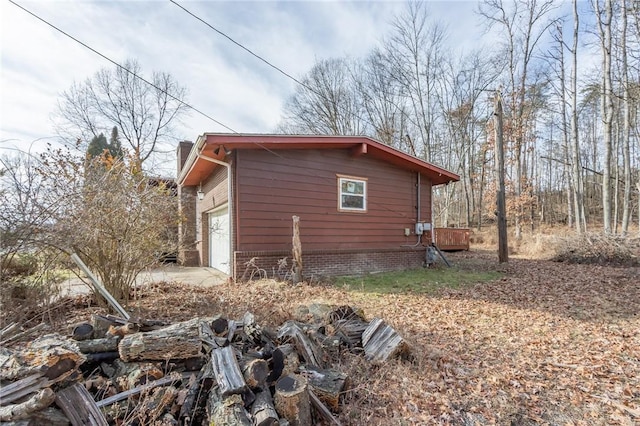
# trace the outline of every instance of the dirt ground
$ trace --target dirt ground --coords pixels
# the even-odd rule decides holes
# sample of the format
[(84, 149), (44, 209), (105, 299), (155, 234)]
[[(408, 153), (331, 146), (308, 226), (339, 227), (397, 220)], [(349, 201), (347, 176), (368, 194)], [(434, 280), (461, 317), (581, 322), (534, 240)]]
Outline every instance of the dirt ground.
[[(449, 255), (450, 260), (461, 269), (490, 269), (504, 272), (499, 280), (429, 295), (413, 294), (373, 294), (348, 291), (322, 284), (291, 285), (268, 280), (243, 284), (222, 283), (212, 287), (200, 287), (176, 282), (148, 284), (142, 287), (128, 309), (141, 317), (178, 321), (198, 316), (222, 314), (235, 319), (250, 310), (262, 326), (275, 326), (290, 318), (298, 305), (314, 302), (355, 305), (363, 309), (367, 318), (380, 317), (396, 328), (411, 345), (413, 356), (407, 360), (396, 360), (379, 367), (372, 366), (359, 355), (346, 352), (332, 362), (351, 377), (351, 388), (345, 395), (339, 418), (344, 425), (416, 425), (439, 424), (470, 425), (640, 425), (640, 268), (627, 268), (565, 264), (542, 260), (513, 259), (506, 265), (498, 265), (493, 254), (472, 251)], [(79, 296), (64, 303), (66, 307), (52, 316), (59, 325), (84, 319), (101, 310), (91, 305), (89, 296)]]

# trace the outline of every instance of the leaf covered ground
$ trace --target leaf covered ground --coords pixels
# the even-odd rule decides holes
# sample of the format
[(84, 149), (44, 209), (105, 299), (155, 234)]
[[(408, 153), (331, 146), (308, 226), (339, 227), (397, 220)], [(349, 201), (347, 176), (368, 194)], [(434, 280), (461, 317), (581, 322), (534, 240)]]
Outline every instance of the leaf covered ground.
[[(329, 285), (288, 284), (267, 280), (243, 284), (230, 283), (208, 288), (192, 287), (178, 283), (158, 283), (143, 288), (129, 308), (142, 317), (179, 321), (197, 316), (219, 314), (237, 318), (247, 311), (254, 312), (260, 324), (276, 326), (292, 316), (297, 306), (314, 302), (358, 305), (368, 318), (380, 317), (396, 328), (411, 345), (413, 357), (407, 360), (396, 360), (380, 367), (372, 366), (359, 355), (344, 353), (337, 366), (350, 375), (352, 388), (345, 394), (340, 419), (346, 425), (490, 424), (509, 425), (640, 425), (640, 269), (513, 259), (506, 265), (497, 265), (494, 254), (471, 253), (452, 254), (450, 258), (460, 269), (502, 272), (499, 279), (455, 289), (440, 289), (429, 294), (415, 292), (387, 294), (343, 290)], [(84, 318), (95, 308), (77, 306), (66, 314)]]

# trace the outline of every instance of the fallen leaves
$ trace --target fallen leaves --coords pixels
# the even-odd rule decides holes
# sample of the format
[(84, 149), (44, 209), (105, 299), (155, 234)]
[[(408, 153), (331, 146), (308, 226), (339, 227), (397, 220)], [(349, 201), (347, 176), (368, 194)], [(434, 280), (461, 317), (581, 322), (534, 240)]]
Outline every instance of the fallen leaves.
[(366, 363), (361, 357), (344, 354), (339, 365), (352, 379), (352, 388), (346, 392), (340, 420), (343, 424), (360, 425), (416, 424), (515, 425), (557, 424), (562, 425), (633, 425), (640, 421), (640, 269), (554, 263), (550, 261), (512, 259), (508, 265), (498, 265), (493, 258), (477, 253), (462, 253), (448, 257), (460, 268), (501, 270), (504, 275), (500, 280), (453, 290), (444, 289), (433, 295), (357, 293), (320, 285), (290, 285), (268, 280), (239, 284), (230, 283), (208, 288), (197, 288), (175, 283), (150, 286), (141, 289), (141, 297), (130, 307), (137, 316), (178, 321), (197, 315), (222, 314), (236, 318), (248, 311), (254, 312), (259, 323), (279, 324), (290, 318), (299, 305), (313, 302), (359, 306), (371, 318), (382, 317), (403, 336), (413, 348), (413, 359), (392, 361), (378, 367)]

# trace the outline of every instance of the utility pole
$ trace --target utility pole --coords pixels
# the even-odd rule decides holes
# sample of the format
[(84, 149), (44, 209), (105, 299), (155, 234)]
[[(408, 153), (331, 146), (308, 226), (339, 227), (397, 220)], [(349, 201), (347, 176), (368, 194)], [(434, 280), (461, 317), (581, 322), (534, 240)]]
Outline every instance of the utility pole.
[(498, 255), (500, 263), (508, 262), (508, 250), (507, 233), (506, 212), (505, 189), (504, 151), (503, 132), (503, 111), (500, 90), (497, 90), (495, 98), (495, 107), (494, 111), (495, 121), (495, 143), (496, 179), (498, 183), (497, 198), (497, 208), (496, 212), (497, 216), (498, 236)]

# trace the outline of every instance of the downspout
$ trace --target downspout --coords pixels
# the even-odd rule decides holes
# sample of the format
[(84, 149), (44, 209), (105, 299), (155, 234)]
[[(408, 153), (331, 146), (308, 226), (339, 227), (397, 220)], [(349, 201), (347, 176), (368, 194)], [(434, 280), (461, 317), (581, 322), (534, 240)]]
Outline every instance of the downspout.
[(203, 155), (198, 152), (197, 157), (204, 160), (212, 162), (218, 165), (224, 166), (227, 171), (228, 193), (228, 202), (227, 200), (228, 207), (229, 223), (229, 227), (231, 234), (229, 237), (229, 274), (232, 278), (234, 274), (232, 258), (233, 258), (233, 251), (234, 229), (232, 193), (232, 185), (231, 166), (229, 163), (213, 158)]
[[(416, 224), (420, 222), (421, 214), (421, 180), (420, 173), (418, 170), (417, 175), (417, 211)], [(418, 234), (418, 238), (416, 243), (413, 245), (403, 245), (400, 247), (417, 247), (421, 244), (421, 240), (422, 234)], [(415, 230), (415, 225), (414, 228)], [(424, 234), (424, 229), (423, 232)]]

